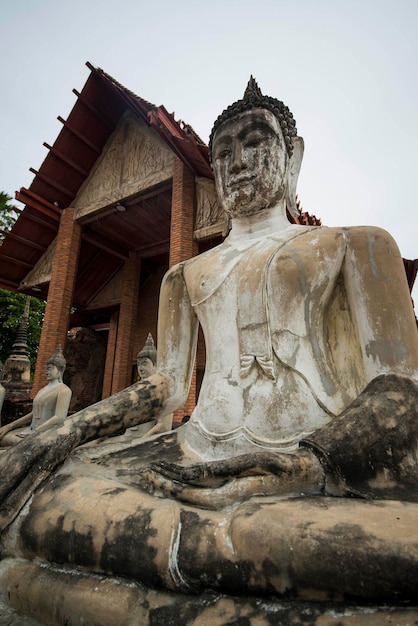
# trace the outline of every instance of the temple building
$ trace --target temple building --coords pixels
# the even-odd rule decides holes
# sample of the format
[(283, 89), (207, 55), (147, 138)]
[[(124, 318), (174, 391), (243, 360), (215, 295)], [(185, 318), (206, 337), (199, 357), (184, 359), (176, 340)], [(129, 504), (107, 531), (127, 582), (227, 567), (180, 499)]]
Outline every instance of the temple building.
[[(103, 71), (88, 64), (90, 74), (81, 92), (74, 91), (77, 99), (67, 119), (58, 118), (63, 126), (53, 145), (44, 144), (48, 152), (39, 170), (35, 170), (32, 184), (16, 193), (16, 199), (25, 205), (11, 233), (7, 235), (0, 252), (0, 287), (46, 299), (47, 303), (32, 391), (34, 395), (45, 383), (45, 364), (59, 342), (64, 346), (74, 340), (74, 329), (89, 329), (88, 338), (92, 346), (92, 332), (97, 333), (100, 345), (106, 344), (101, 372), (95, 367), (95, 378), (101, 378), (100, 392), (90, 402), (106, 397), (131, 384), (136, 371), (136, 356), (150, 331), (156, 338), (158, 298), (161, 279), (169, 267), (219, 242), (225, 229), (216, 203), (207, 147), (190, 126), (174, 119), (163, 106), (154, 106), (125, 88)], [(190, 404), (183, 412), (190, 412), (195, 400), (195, 385), (191, 391)]]
[[(45, 144), (47, 155), (39, 170), (31, 169), (35, 176), (29, 188), (22, 188), (15, 196), (25, 206), (0, 249), (0, 287), (45, 299), (47, 303), (32, 391), (33, 396), (45, 383), (45, 365), (58, 343), (65, 347), (64, 354), (84, 353), (66, 366), (76, 410), (119, 391), (132, 383), (136, 375), (136, 356), (150, 333), (157, 338), (158, 295), (162, 278), (169, 267), (220, 243), (229, 229), (217, 203), (207, 147), (190, 126), (174, 118), (163, 106), (156, 106), (129, 91), (109, 75), (88, 63), (90, 74), (81, 92), (74, 90), (76, 101), (67, 119), (58, 118), (63, 126), (53, 145)], [(204, 369), (204, 341), (200, 339), (195, 374), (188, 401), (175, 417), (177, 421), (192, 411)], [(301, 213), (299, 223), (321, 223), (305, 213)]]

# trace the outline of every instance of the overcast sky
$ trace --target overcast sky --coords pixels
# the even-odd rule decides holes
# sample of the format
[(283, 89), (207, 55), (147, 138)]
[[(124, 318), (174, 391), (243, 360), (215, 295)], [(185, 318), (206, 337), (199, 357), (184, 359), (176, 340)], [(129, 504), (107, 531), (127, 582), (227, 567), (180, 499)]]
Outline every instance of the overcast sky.
[(67, 117), (75, 101), (72, 89), (81, 90), (89, 74), (85, 61), (105, 70), (138, 95), (158, 105), (162, 104), (178, 118), (190, 123), (206, 142), (214, 119), (229, 104), (241, 97), (251, 73), (255, 76), (263, 92), (285, 101), (295, 116), (299, 133), (305, 139), (305, 154), (298, 191), (304, 209), (322, 218), (324, 225), (376, 224), (392, 232), (405, 258), (418, 258), (416, 179), (418, 140), (418, 0), (185, 0), (152, 2), (143, 0), (0, 0), (2, 31), (0, 121), (2, 142), (0, 176), (0, 189), (12, 195), (22, 186), (29, 186), (33, 177), (28, 168), (38, 169), (47, 154), (42, 142), (53, 143), (61, 128), (56, 116)]

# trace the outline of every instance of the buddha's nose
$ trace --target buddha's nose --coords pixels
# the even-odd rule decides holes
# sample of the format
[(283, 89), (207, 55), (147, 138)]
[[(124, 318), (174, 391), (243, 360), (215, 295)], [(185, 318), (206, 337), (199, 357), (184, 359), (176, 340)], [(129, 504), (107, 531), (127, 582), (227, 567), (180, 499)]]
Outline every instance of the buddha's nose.
[(242, 146), (241, 142), (235, 141), (232, 147), (232, 157), (231, 162), (230, 169), (232, 173), (237, 173), (243, 169), (247, 167), (244, 157)]

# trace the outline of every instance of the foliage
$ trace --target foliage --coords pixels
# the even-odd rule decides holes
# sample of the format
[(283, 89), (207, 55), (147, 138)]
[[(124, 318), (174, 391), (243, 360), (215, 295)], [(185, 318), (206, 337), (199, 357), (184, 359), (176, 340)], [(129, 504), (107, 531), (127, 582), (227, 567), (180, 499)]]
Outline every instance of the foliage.
[[(4, 363), (10, 354), (13, 344), (16, 339), (19, 326), (23, 313), (27, 296), (21, 293), (17, 293), (0, 288), (0, 361)], [(34, 372), (40, 338), (45, 307), (45, 302), (33, 297), (32, 296), (30, 304), (28, 327), (28, 340), (29, 356), (31, 364), (31, 371)], [(6, 193), (0, 191), (0, 230), (9, 231), (12, 227), (18, 216), (10, 203), (11, 197)], [(0, 246), (4, 237), (0, 232)]]
[[(16, 212), (14, 211), (14, 207), (10, 204), (11, 198), (8, 194), (4, 192), (0, 192), (0, 230), (9, 231), (12, 227), (16, 220), (17, 216)], [(4, 239), (4, 235), (0, 232), (0, 241)]]
[[(23, 294), (0, 289), (0, 360), (4, 363), (10, 354), (14, 342), (15, 342), (19, 326), (23, 313), (27, 296)], [(29, 356), (31, 364), (31, 372), (34, 372), (40, 338), (45, 307), (45, 302), (31, 296), (30, 305), (28, 327), (28, 340)]]

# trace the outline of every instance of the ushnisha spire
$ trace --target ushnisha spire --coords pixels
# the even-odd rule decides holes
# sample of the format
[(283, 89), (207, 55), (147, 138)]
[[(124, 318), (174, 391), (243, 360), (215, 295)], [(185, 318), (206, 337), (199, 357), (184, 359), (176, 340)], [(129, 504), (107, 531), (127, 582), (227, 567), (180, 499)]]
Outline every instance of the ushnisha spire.
[(157, 352), (152, 335), (149, 332), (144, 346), (137, 356), (137, 360), (143, 358), (149, 358), (155, 366), (157, 357)]
[(279, 122), (283, 135), (288, 155), (291, 156), (293, 149), (293, 140), (297, 135), (296, 123), (292, 114), (287, 106), (281, 101), (267, 95), (263, 95), (254, 77), (251, 75), (244, 93), (243, 98), (228, 106), (216, 120), (212, 129), (209, 141), (209, 153), (211, 158), (213, 137), (216, 131), (224, 122), (235, 117), (241, 113), (256, 108), (266, 109), (272, 112)]

